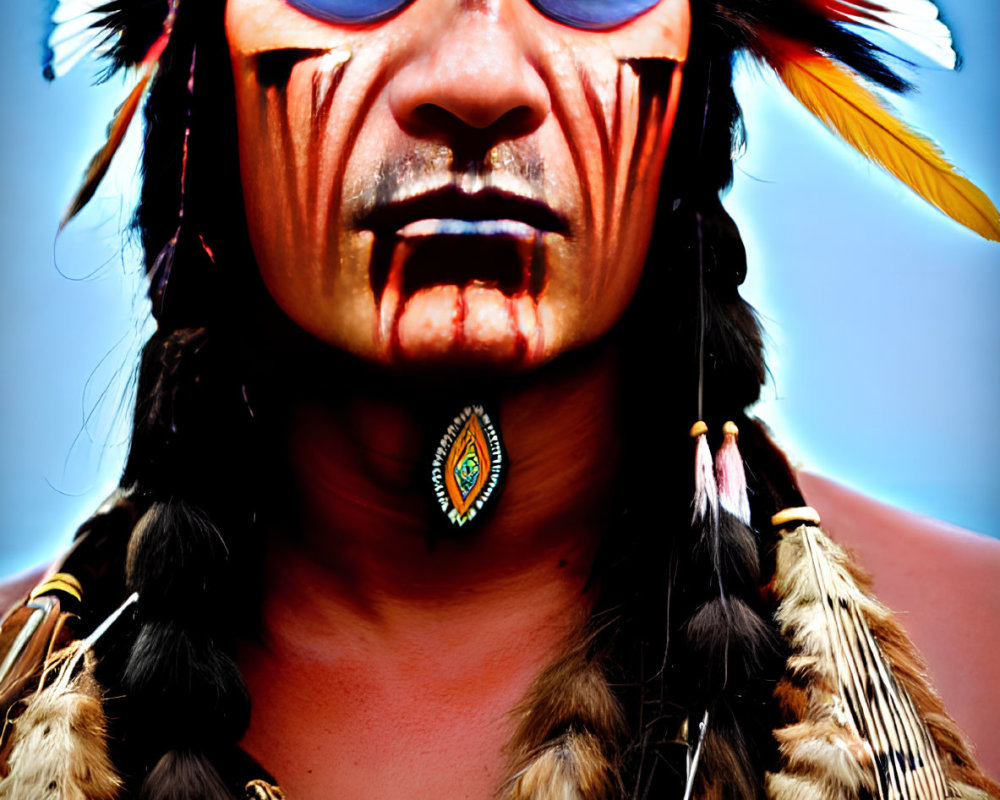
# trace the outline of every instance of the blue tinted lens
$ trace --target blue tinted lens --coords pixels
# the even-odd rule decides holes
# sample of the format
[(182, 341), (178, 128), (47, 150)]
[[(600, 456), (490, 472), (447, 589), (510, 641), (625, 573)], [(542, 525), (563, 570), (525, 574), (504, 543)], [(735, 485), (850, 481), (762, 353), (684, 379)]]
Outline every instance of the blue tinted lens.
[[(605, 30), (624, 24), (655, 6), (660, 0), (529, 0), (543, 14), (572, 27), (589, 30)], [(361, 24), (375, 22), (393, 14), (413, 0), (286, 0), (290, 5), (305, 13), (322, 20), (343, 24)]]
[(603, 30), (613, 28), (629, 21), (654, 7), (660, 0), (531, 0), (532, 4), (543, 14), (572, 27), (589, 30)]
[(290, 5), (309, 15), (322, 20), (342, 24), (361, 24), (374, 22), (392, 15), (413, 0), (286, 0)]

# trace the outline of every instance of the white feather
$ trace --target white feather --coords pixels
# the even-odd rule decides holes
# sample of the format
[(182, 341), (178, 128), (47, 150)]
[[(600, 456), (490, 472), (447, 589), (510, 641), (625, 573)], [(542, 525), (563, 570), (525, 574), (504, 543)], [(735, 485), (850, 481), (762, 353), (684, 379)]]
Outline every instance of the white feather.
[(104, 0), (63, 0), (54, 10), (50, 19), (52, 25), (46, 43), (49, 49), (45, 66), (47, 77), (58, 78), (66, 74), (85, 56), (101, 57), (108, 54), (116, 39), (100, 26), (104, 16), (96, 10)]
[(957, 55), (954, 49), (951, 32), (939, 17), (938, 7), (929, 0), (885, 0), (876, 4), (858, 0), (835, 0), (829, 4), (831, 9), (843, 15), (850, 22), (889, 34), (904, 44), (947, 69), (954, 69), (957, 62)]
[(105, 0), (61, 0), (53, 11), (50, 19), (57, 24), (89, 14), (94, 14), (99, 7), (104, 4)]
[(695, 493), (693, 501), (693, 523), (710, 516), (713, 524), (717, 523), (719, 512), (719, 502), (713, 462), (706, 435), (702, 434), (697, 437), (695, 460)]

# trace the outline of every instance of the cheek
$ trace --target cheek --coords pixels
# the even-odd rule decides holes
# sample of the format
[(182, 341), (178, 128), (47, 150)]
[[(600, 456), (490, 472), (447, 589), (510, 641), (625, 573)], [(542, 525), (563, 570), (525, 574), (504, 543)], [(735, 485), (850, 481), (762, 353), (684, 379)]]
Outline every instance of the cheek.
[(343, 68), (342, 64), (323, 70), (310, 63), (283, 64), (284, 53), (274, 53), (235, 62), (241, 171), (251, 228), (267, 251), (310, 248), (312, 257), (322, 257), (331, 214), (336, 212), (339, 198), (338, 167), (341, 157), (337, 136), (326, 123), (325, 104), (320, 87), (327, 82), (336, 82)]
[[(608, 242), (609, 256), (618, 262), (617, 271), (627, 272), (623, 277), (607, 276), (603, 289), (617, 298), (622, 308), (629, 302), (637, 284), (644, 264), (658, 202), (661, 176), (675, 119), (682, 78), (682, 64), (650, 60), (629, 63), (623, 73), (629, 76), (621, 82), (620, 104), (632, 106), (628, 124), (621, 126), (624, 134), (617, 143), (615, 163), (616, 176), (607, 203), (610, 208)], [(612, 284), (619, 284), (619, 291), (614, 293)]]
[(352, 81), (348, 75), (351, 51), (335, 48), (324, 54), (291, 61), (287, 51), (248, 56), (233, 55), (241, 168), (249, 230), (259, 268), (267, 286), (281, 308), (301, 326), (330, 343), (363, 349), (374, 311), (367, 275), (367, 259), (371, 243), (363, 237), (349, 235), (342, 221), (345, 166), (351, 154), (357, 131), (375, 95), (371, 83)]
[(567, 276), (565, 286), (576, 286), (580, 338), (594, 338), (613, 324), (632, 298), (643, 267), (654, 220), (661, 174), (679, 97), (681, 67), (677, 63), (656, 59), (607, 63), (599, 71), (592, 68), (600, 63), (597, 54), (586, 60), (587, 68), (578, 65), (573, 88), (565, 80), (559, 86), (568, 146), (573, 153), (582, 197), (578, 234), (566, 256), (567, 263), (575, 263), (580, 272)]

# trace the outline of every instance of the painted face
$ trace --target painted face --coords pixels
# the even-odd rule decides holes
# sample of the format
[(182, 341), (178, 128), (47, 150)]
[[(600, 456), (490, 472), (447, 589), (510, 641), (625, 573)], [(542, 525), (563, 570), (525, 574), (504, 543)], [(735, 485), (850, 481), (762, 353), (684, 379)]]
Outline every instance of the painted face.
[(534, 366), (601, 336), (620, 316), (636, 288), (650, 235), (660, 174), (676, 106), (691, 25), (686, 0), (235, 0), (228, 0), (225, 20), (235, 76), (242, 178), (251, 238), (261, 274), (278, 304), (298, 324), (322, 340), (365, 358), (387, 363), (483, 364), (515, 368)]

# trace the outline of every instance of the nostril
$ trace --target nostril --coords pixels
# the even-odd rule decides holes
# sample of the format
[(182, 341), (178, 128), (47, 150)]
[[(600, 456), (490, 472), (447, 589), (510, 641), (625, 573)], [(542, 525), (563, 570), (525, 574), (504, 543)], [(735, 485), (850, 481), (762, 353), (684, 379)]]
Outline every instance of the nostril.
[(463, 109), (460, 113), (433, 103), (424, 103), (414, 109), (410, 118), (412, 133), (468, 137), (482, 136), (493, 141), (521, 136), (533, 130), (540, 122), (538, 111), (526, 105), (522, 105), (500, 111), (485, 107)]

